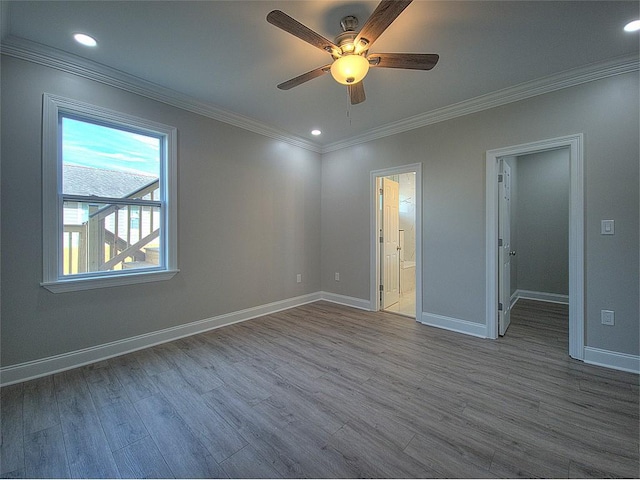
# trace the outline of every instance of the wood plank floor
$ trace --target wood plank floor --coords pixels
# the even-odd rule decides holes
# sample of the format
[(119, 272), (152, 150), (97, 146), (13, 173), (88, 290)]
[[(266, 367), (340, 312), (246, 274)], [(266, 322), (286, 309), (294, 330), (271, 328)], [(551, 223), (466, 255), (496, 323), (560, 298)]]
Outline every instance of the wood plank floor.
[(119, 478), (337, 478), (524, 477), (571, 478), (640, 477), (638, 376), (583, 364), (567, 357), (568, 326), (566, 306), (522, 300), (517, 303), (506, 337), (493, 342), (428, 327), (394, 314), (365, 312), (322, 301), (54, 375), (1, 389), (1, 476), (7, 478)]

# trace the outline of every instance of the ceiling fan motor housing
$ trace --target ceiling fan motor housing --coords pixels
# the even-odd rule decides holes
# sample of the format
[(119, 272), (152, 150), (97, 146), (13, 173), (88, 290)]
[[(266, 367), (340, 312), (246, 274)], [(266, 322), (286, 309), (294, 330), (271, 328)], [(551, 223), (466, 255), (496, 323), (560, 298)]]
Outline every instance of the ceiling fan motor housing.
[(351, 31), (347, 32), (344, 32), (335, 37), (335, 42), (340, 48), (343, 54), (349, 54), (353, 52), (355, 48), (354, 41), (357, 35), (356, 32)]
[[(356, 47), (354, 41), (357, 36), (356, 27), (357, 29), (359, 23), (357, 17), (353, 16), (345, 16), (340, 23), (343, 32), (335, 37), (335, 42), (340, 48), (342, 54), (350, 54), (354, 52)], [(334, 59), (339, 58), (334, 55)]]

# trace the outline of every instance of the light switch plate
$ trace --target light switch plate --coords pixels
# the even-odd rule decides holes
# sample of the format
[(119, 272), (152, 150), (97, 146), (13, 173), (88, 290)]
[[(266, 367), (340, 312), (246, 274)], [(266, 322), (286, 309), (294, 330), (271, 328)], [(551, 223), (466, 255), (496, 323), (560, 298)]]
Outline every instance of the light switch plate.
[(602, 220), (601, 223), (601, 234), (604, 235), (614, 235), (615, 233), (615, 225), (614, 220)]

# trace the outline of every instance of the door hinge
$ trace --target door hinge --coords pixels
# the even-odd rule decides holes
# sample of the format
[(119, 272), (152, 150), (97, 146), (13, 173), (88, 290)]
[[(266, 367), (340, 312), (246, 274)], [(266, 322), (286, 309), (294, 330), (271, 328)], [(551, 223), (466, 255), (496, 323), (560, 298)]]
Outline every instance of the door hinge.
[(384, 242), (382, 235), (380, 238), (379, 236), (379, 242), (382, 243)]
[(382, 195), (383, 195), (383, 190), (381, 187), (379, 190), (379, 194)]
[(498, 311), (503, 311), (503, 304), (499, 302), (498, 305)]
[(384, 291), (384, 287), (383, 285), (379, 285), (379, 291), (382, 292)]
[(503, 174), (498, 174), (498, 181), (499, 183), (503, 182)]
[(503, 245), (503, 239), (498, 239), (498, 247), (502, 247)]

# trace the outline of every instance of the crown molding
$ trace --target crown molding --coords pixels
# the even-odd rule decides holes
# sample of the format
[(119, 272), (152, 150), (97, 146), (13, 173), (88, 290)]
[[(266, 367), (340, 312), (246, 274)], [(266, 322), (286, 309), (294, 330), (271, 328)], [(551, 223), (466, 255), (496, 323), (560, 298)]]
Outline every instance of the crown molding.
[(10, 36), (2, 40), (0, 47), (1, 54), (49, 67), (104, 84), (219, 121), (277, 140), (321, 154), (321, 147), (317, 144), (291, 134), (245, 116), (224, 110), (213, 105), (200, 101), (176, 91), (145, 80), (99, 63), (73, 55), (51, 47), (14, 36)]
[(320, 153), (327, 153), (437, 123), (533, 97), (613, 76), (639, 71), (639, 55), (630, 55), (611, 59), (607, 61), (593, 64), (552, 75), (480, 96), (392, 123), (387, 124), (346, 140), (324, 145)]
[(311, 151), (323, 154), (474, 113), (563, 89), (606, 78), (640, 70), (638, 55), (623, 56), (552, 75), (480, 96), (375, 128), (357, 136), (322, 146), (250, 118), (225, 110), (140, 78), (89, 60), (34, 42), (10, 35), (0, 44), (0, 53), (63, 71), (108, 85), (265, 136)]

